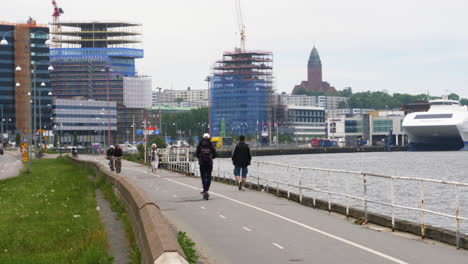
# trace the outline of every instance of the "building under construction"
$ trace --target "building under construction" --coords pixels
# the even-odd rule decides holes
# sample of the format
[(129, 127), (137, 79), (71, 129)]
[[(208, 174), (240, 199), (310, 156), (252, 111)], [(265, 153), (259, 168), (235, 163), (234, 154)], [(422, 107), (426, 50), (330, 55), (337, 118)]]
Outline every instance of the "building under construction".
[(272, 86), (273, 80), (272, 74), (273, 66), (273, 56), (271, 52), (251, 51), (236, 48), (234, 52), (224, 52), (222, 60), (217, 61), (213, 69), (213, 74), (210, 85), (210, 129), (213, 136), (234, 135), (247, 135), (259, 138), (261, 135), (266, 138), (268, 126), (272, 124), (272, 100), (273, 90)]
[[(51, 76), (52, 91), (57, 98), (83, 98), (97, 100), (116, 101), (118, 110), (117, 125), (117, 131), (112, 133), (112, 142), (105, 143), (121, 143), (131, 138), (135, 119), (140, 125), (143, 118), (144, 108), (151, 106), (151, 97), (149, 97), (147, 106), (143, 97), (138, 107), (125, 105), (125, 93), (125, 78), (135, 78), (137, 83), (139, 79), (135, 67), (135, 59), (143, 58), (144, 53), (141, 47), (141, 24), (121, 22), (62, 22), (58, 24), (52, 24), (54, 30), (52, 34), (55, 48), (51, 49), (51, 61), (55, 69)], [(135, 88), (135, 80), (131, 89), (148, 89), (151, 93), (151, 85), (146, 79), (141, 82), (141, 87)]]

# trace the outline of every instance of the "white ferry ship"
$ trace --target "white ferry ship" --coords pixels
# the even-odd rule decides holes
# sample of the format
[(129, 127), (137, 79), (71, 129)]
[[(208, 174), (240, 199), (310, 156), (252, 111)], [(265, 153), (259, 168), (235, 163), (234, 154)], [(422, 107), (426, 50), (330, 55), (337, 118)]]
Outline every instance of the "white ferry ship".
[(426, 112), (419, 112), (408, 114), (404, 119), (402, 125), (404, 132), (408, 137), (409, 144), (411, 150), (429, 150), (433, 149), (448, 150), (461, 149), (468, 150), (468, 107), (460, 105), (459, 101), (443, 99), (429, 101), (430, 109)]

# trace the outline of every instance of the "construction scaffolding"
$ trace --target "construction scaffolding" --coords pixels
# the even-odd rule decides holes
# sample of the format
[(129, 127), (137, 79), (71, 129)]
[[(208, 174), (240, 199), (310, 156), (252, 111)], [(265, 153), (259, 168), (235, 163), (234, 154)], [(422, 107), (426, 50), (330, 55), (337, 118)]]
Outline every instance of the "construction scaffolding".
[[(122, 48), (132, 48), (136, 49), (140, 48), (141, 38), (141, 24), (122, 22), (84, 22), (72, 21), (70, 22), (62, 22), (58, 25), (52, 23), (54, 29), (51, 33), (53, 37), (53, 43), (57, 43), (61, 45), (62, 48), (113, 48), (117, 47)], [(59, 26), (60, 29), (54, 30)]]
[(273, 68), (273, 56), (271, 52), (253, 51), (249, 51), (237, 49), (233, 52), (224, 52), (222, 60), (217, 61), (213, 68), (213, 74), (210, 85), (210, 118), (211, 132), (213, 136), (220, 136), (223, 118), (225, 121), (225, 133), (228, 135), (245, 135), (254, 136), (258, 139), (262, 135), (268, 134), (269, 127), (272, 123), (272, 114), (273, 76), (272, 72)]
[[(143, 58), (144, 53), (141, 47), (141, 24), (122, 22), (60, 22), (60, 30), (53, 31), (53, 42), (59, 44), (62, 48), (51, 49), (51, 60), (55, 70), (52, 75), (52, 83), (53, 93), (59, 98), (71, 98), (80, 97), (88, 99), (116, 102), (118, 114), (117, 123), (117, 131), (112, 133), (112, 143), (121, 143), (128, 139), (128, 134), (131, 128), (133, 115), (141, 115), (142, 120), (142, 111), (127, 110), (124, 104), (124, 77), (136, 77), (135, 59)], [(132, 117), (129, 118), (130, 112)]]

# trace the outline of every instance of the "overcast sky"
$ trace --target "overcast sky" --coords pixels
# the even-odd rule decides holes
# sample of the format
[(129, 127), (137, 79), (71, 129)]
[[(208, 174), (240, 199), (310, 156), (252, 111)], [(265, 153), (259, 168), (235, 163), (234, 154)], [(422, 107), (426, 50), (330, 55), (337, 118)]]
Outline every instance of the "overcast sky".
[[(468, 98), (468, 0), (394, 0), (390, 1), (376, 0), (242, 0), (242, 6), (247, 32), (247, 49), (272, 51), (274, 55), (275, 88), (279, 91), (291, 92), (294, 85), (306, 79), (306, 68), (308, 56), (315, 43), (322, 59), (324, 80), (339, 89), (350, 86), (356, 91), (379, 91), (417, 93), (428, 93), (438, 95), (453, 92)], [(145, 58), (137, 61), (138, 72), (153, 76), (153, 87), (183, 89), (190, 85), (193, 89), (206, 87), (204, 80), (214, 62), (222, 56), (223, 51), (229, 51), (239, 44), (238, 29), (233, 0), (57, 0), (65, 12), (61, 20), (118, 20), (143, 23)], [(49, 0), (17, 0), (0, 2), (1, 21), (20, 22), (31, 16), (41, 23), (51, 22), (52, 6)]]

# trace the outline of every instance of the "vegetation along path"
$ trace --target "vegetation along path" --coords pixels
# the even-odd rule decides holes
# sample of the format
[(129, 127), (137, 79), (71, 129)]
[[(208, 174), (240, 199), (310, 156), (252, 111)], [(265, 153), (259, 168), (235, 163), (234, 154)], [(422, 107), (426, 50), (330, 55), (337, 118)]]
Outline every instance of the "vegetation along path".
[(0, 180), (0, 264), (19, 263), (23, 264), (32, 263), (112, 263), (112, 257), (107, 254), (107, 236), (100, 219), (99, 213), (96, 209), (95, 186), (88, 178), (89, 173), (65, 158), (32, 161), (31, 174), (23, 172), (17, 177), (4, 180)]

